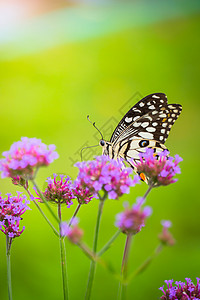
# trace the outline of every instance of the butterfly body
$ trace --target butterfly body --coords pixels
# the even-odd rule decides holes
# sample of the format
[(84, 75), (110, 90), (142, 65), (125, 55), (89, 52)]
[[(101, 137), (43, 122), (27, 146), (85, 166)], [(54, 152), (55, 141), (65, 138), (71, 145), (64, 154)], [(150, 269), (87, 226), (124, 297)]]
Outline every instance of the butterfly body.
[(163, 151), (167, 149), (164, 144), (175, 121), (181, 113), (182, 109), (181, 105), (177, 104), (168, 104), (166, 95), (162, 93), (155, 93), (145, 97), (133, 106), (125, 115), (121, 120), (115, 129), (111, 137), (110, 141), (100, 140), (100, 145), (103, 149), (103, 155), (107, 155), (111, 158), (115, 159), (120, 158), (124, 160), (137, 172), (135, 164), (139, 158), (139, 153), (145, 152), (147, 148), (153, 148), (155, 153), (155, 154)]

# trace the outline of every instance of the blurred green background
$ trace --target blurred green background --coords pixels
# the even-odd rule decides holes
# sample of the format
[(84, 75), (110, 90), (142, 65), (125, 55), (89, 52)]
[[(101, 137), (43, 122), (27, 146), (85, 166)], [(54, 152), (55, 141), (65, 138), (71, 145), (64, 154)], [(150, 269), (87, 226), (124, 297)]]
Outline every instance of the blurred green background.
[[(140, 265), (152, 252), (158, 243), (157, 236), (161, 229), (160, 220), (169, 219), (173, 222), (172, 232), (177, 242), (174, 247), (167, 248), (155, 259), (146, 272), (132, 281), (128, 289), (128, 299), (158, 299), (162, 294), (158, 289), (166, 279), (182, 280), (186, 277), (191, 277), (195, 282), (200, 273), (200, 208), (199, 189), (199, 80), (200, 62), (199, 57), (200, 1), (89, 1), (30, 1), (0, 1), (0, 117), (1, 121), (0, 144), (0, 152), (8, 150), (11, 144), (24, 136), (41, 138), (44, 143), (56, 145), (60, 158), (47, 168), (40, 169), (37, 179), (38, 184), (43, 188), (47, 177), (55, 173), (63, 173), (75, 178), (78, 172), (72, 163), (80, 159), (79, 150), (86, 145), (96, 145), (100, 136), (86, 119), (88, 113), (108, 140), (116, 124), (129, 107), (148, 94), (156, 92), (163, 92), (167, 94), (169, 103), (181, 103), (184, 110), (174, 126), (166, 144), (172, 155), (178, 154), (184, 159), (181, 165), (182, 172), (177, 183), (170, 186), (153, 190), (146, 201), (153, 209), (153, 214), (149, 219), (146, 226), (135, 238), (130, 257), (129, 272)], [(24, 216), (23, 224), (26, 228), (21, 237), (15, 240), (12, 246), (12, 270), (13, 300), (35, 299), (62, 299), (62, 287), (58, 241), (33, 204), (30, 210)], [(70, 299), (83, 299), (89, 270), (89, 260), (77, 247), (66, 242), (68, 263)], [(123, 210), (123, 201), (134, 203), (137, 196), (142, 196), (148, 187), (142, 183), (118, 201), (108, 200), (105, 205), (100, 231), (99, 248), (117, 231), (114, 226), (115, 214)], [(97, 269), (92, 296), (92, 300), (107, 299), (116, 299), (118, 282), (100, 266)], [(80, 210), (80, 226), (85, 230), (84, 241), (91, 246), (99, 201), (95, 200)], [(7, 299), (5, 237), (3, 232), (0, 236), (0, 299)], [(126, 237), (122, 235), (117, 240), (114, 245), (104, 256), (119, 271)], [(9, 179), (0, 179), (0, 190), (4, 196), (8, 192), (16, 193), (20, 188), (14, 186)], [(63, 206), (63, 219), (68, 220), (72, 215), (76, 205), (68, 209)], [(85, 159), (92, 158), (93, 151), (85, 150)], [(95, 149), (95, 154), (101, 154), (101, 147)]]

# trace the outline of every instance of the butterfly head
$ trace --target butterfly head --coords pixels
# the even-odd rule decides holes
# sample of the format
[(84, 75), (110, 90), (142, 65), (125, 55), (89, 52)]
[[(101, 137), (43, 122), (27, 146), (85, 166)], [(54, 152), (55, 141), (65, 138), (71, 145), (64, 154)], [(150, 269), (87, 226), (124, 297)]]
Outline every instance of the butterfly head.
[(99, 145), (103, 148), (103, 152), (106, 152), (104, 151), (109, 150), (110, 145), (111, 147), (110, 143), (102, 139), (99, 141)]
[(101, 139), (99, 143), (99, 144), (102, 148), (102, 155), (107, 155), (111, 158), (114, 158), (114, 153), (112, 143), (106, 141), (102, 139)]
[(100, 146), (104, 147), (106, 144), (106, 143), (102, 138), (99, 143)]

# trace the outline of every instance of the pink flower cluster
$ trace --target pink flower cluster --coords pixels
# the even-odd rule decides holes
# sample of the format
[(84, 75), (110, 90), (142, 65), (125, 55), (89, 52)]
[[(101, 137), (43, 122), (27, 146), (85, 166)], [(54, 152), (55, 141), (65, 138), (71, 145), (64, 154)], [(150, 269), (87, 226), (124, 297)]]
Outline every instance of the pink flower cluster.
[(9, 177), (13, 178), (18, 175), (28, 179), (32, 178), (34, 175), (34, 171), (38, 169), (39, 167), (48, 165), (56, 159), (58, 158), (58, 154), (55, 150), (55, 145), (50, 145), (48, 146), (42, 143), (40, 139), (32, 138), (22, 137), (20, 141), (13, 143), (9, 151), (3, 152), (3, 156), (6, 158), (0, 160), (0, 169), (2, 178)]
[(31, 203), (27, 200), (26, 196), (20, 194), (22, 193), (18, 192), (17, 191), (17, 196), (12, 196), (11, 194), (7, 194), (7, 198), (2, 198), (0, 195), (0, 230), (10, 237), (10, 238), (14, 238), (20, 236), (23, 231), (24, 231), (25, 227), (20, 231), (19, 229), (19, 225), (21, 218), (22, 220), (21, 216), (25, 213), (26, 210), (30, 209), (27, 204)]
[(176, 281), (175, 284), (177, 286), (173, 286), (173, 280), (165, 280), (166, 285), (167, 283), (167, 288), (168, 289), (164, 290), (164, 286), (159, 288), (163, 293), (164, 295), (159, 299), (166, 300), (179, 300), (177, 299), (184, 300), (199, 300), (200, 298), (200, 278), (196, 278), (197, 280), (197, 284), (195, 285), (190, 278), (185, 278), (186, 282)]
[[(60, 176), (60, 180), (57, 179), (58, 175), (53, 173), (53, 180), (50, 176), (46, 180), (48, 184), (46, 189), (44, 193), (43, 194), (46, 200), (51, 202), (63, 204), (64, 203), (66, 204), (68, 208), (73, 204), (72, 199), (78, 198), (77, 199), (80, 205), (81, 204), (85, 204), (89, 203), (92, 199), (93, 197), (90, 192), (88, 188), (82, 188), (78, 182), (76, 180), (73, 184), (68, 175), (66, 178), (65, 175), (59, 175)], [(37, 188), (34, 188), (36, 193), (39, 197), (34, 199), (36, 199), (40, 202), (42, 202), (42, 200), (36, 189)]]
[(77, 182), (79, 186), (83, 189), (87, 188), (89, 193), (93, 194), (96, 198), (99, 191), (103, 190), (108, 193), (108, 197), (111, 199), (117, 199), (125, 193), (129, 193), (130, 186), (133, 186), (140, 181), (137, 174), (133, 180), (130, 176), (132, 172), (132, 168), (124, 168), (122, 161), (117, 161), (106, 156), (98, 156), (95, 160), (91, 161), (83, 162), (76, 163), (75, 166), (79, 168), (79, 173), (77, 178)]
[(177, 181), (177, 179), (173, 179), (175, 175), (181, 173), (178, 165), (182, 160), (182, 158), (175, 154), (175, 158), (171, 157), (168, 156), (169, 152), (166, 150), (162, 152), (155, 155), (153, 149), (149, 148), (148, 147), (145, 153), (139, 153), (140, 159), (141, 160), (137, 163), (135, 165), (139, 174), (143, 173), (147, 176), (148, 183), (154, 186), (168, 185)]
[[(69, 207), (73, 204), (72, 199), (75, 198), (73, 194), (72, 184), (69, 177), (65, 177), (65, 175), (58, 175), (60, 176), (60, 180), (56, 179), (58, 176), (57, 174), (53, 174), (53, 179), (50, 177), (48, 177), (46, 181), (47, 181), (48, 184), (46, 189), (44, 193), (43, 194), (47, 201), (53, 202), (56, 203), (61, 203), (59, 204), (66, 203), (67, 205), (67, 207)], [(39, 195), (36, 189), (35, 190), (36, 192), (39, 197)], [(42, 199), (38, 198), (40, 201), (41, 203), (42, 201)]]
[(145, 221), (147, 217), (151, 215), (152, 211), (150, 207), (148, 206), (142, 208), (142, 206), (144, 202), (144, 198), (140, 197), (138, 198), (137, 199), (137, 203), (132, 206), (132, 208), (127, 207), (126, 205), (124, 212), (120, 213), (116, 216), (116, 222), (115, 224), (123, 233), (128, 234), (135, 234), (142, 230), (140, 229), (145, 226)]

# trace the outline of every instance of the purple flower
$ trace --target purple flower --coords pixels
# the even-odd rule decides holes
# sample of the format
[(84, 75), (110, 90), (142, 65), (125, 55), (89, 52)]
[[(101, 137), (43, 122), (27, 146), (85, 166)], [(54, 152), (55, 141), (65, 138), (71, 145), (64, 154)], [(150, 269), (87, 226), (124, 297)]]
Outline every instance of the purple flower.
[(21, 176), (26, 179), (30, 179), (34, 177), (34, 174), (37, 169), (42, 166), (46, 166), (53, 162), (54, 160), (58, 158), (58, 154), (55, 150), (55, 145), (50, 145), (48, 146), (42, 143), (40, 139), (32, 138), (22, 137), (20, 141), (13, 143), (9, 151), (3, 152), (4, 158), (0, 160), (0, 171), (2, 171), (1, 177), (3, 178), (7, 177), (16, 178), (17, 176)]
[(80, 162), (75, 164), (79, 169), (79, 173), (76, 182), (83, 190), (87, 188), (88, 193), (93, 194), (96, 198), (99, 191), (102, 190), (108, 193), (108, 197), (111, 199), (117, 199), (125, 193), (129, 193), (130, 186), (134, 186), (139, 180), (137, 175), (133, 180), (130, 176), (132, 172), (132, 168), (124, 168), (122, 161), (117, 161), (106, 156), (98, 156), (95, 160), (91, 161), (84, 162)]
[(155, 186), (168, 185), (177, 181), (177, 179), (173, 179), (175, 175), (180, 173), (180, 169), (178, 165), (182, 160), (182, 158), (175, 154), (175, 158), (171, 157), (168, 156), (169, 152), (166, 150), (160, 153), (156, 154), (155, 154), (153, 149), (149, 148), (148, 147), (145, 153), (139, 153), (140, 159), (139, 163), (135, 163), (138, 172), (143, 179), (143, 175), (144, 173), (148, 183), (149, 184)]
[(164, 286), (160, 288), (159, 288), (163, 293), (164, 295), (159, 299), (166, 300), (178, 300), (176, 299), (185, 300), (196, 300), (200, 299), (200, 287), (198, 283), (199, 282), (199, 278), (197, 278), (197, 285), (195, 286), (190, 278), (185, 278), (186, 280), (186, 284), (185, 282), (177, 281), (175, 282), (175, 286), (173, 286), (173, 280), (166, 280), (167, 288), (168, 289), (164, 290)]
[(137, 199), (137, 203), (132, 206), (132, 208), (129, 208), (126, 204), (124, 212), (121, 213), (116, 216), (116, 221), (115, 225), (124, 233), (127, 234), (132, 233), (130, 234), (135, 234), (142, 230), (140, 229), (145, 226), (145, 221), (147, 217), (151, 215), (152, 211), (150, 207), (148, 206), (142, 208), (142, 204), (144, 203), (144, 199), (140, 197), (140, 198)]
[(168, 228), (170, 228), (172, 224), (171, 221), (166, 220), (162, 220), (161, 222), (162, 226), (163, 226), (162, 231), (158, 236), (158, 237), (162, 244), (169, 246), (173, 246), (175, 244), (175, 240), (172, 235), (169, 231)]
[[(47, 201), (58, 203), (63, 204), (61, 203), (66, 203), (67, 207), (69, 207), (73, 204), (72, 199), (75, 198), (73, 194), (73, 188), (72, 183), (69, 177), (65, 177), (65, 175), (59, 175), (60, 176), (60, 180), (57, 179), (58, 175), (56, 174), (53, 174), (53, 179), (50, 177), (46, 178), (48, 179), (46, 180), (48, 184), (46, 189), (44, 193), (43, 194)], [(38, 198), (37, 198), (41, 203), (42, 201), (42, 199)], [(40, 196), (39, 195), (35, 189), (36, 192), (38, 196)]]
[(17, 196), (12, 196), (11, 194), (7, 194), (7, 198), (2, 198), (0, 194), (0, 230), (11, 238), (17, 237), (20, 236), (23, 231), (24, 231), (25, 227), (21, 230), (20, 231), (19, 226), (20, 220), (22, 219), (21, 217), (25, 212), (26, 210), (30, 209), (27, 204), (31, 203), (27, 200), (26, 196), (20, 194), (22, 193), (18, 192), (17, 191)]
[(71, 242), (75, 244), (79, 243), (83, 235), (83, 230), (78, 227), (78, 219), (76, 218), (74, 218), (72, 223), (70, 227), (67, 222), (62, 222), (61, 225), (61, 236), (64, 237), (66, 236)]

